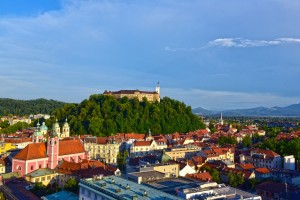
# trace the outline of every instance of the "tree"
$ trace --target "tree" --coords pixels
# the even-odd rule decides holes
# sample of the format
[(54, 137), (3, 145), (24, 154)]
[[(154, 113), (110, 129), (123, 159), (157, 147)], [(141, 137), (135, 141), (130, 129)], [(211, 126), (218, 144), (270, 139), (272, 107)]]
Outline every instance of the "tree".
[(211, 133), (215, 133), (217, 130), (212, 122), (210, 122), (209, 125), (208, 129), (209, 128), (210, 129)]
[(242, 142), (242, 146), (245, 147), (250, 147), (252, 145), (252, 141), (250, 135), (246, 135), (243, 139)]
[(236, 139), (232, 136), (221, 136), (218, 141), (218, 143), (221, 147), (222, 146), (226, 144), (235, 144), (237, 143)]
[(64, 187), (64, 189), (65, 189), (72, 192), (76, 193), (77, 192), (79, 188), (78, 183), (75, 178), (72, 177), (68, 179)]
[(229, 184), (230, 186), (235, 187), (236, 187), (243, 184), (244, 183), (244, 179), (242, 175), (240, 174), (235, 174), (231, 172), (228, 173)]
[(125, 153), (120, 152), (118, 153), (117, 158), (117, 165), (120, 170), (125, 170), (126, 165), (126, 161), (128, 154), (129, 154), (127, 150), (125, 151), (123, 152)]
[(208, 167), (204, 166), (206, 167), (203, 167), (200, 169), (205, 170), (210, 173), (214, 181), (218, 183), (221, 183), (220, 173), (217, 169)]

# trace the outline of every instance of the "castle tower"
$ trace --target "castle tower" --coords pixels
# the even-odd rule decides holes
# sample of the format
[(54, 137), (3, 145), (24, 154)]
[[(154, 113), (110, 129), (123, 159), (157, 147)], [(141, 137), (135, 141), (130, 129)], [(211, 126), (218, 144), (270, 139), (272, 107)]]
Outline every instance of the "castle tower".
[(67, 117), (65, 121), (65, 122), (62, 128), (62, 133), (60, 137), (63, 138), (71, 136), (70, 135), (70, 129), (69, 125), (67, 121)]
[[(57, 133), (55, 129), (53, 129), (50, 134), (47, 143), (47, 150), (48, 162), (48, 166), (50, 169), (54, 169), (57, 165), (58, 163), (59, 145), (59, 138)], [(54, 128), (54, 125), (53, 126)]]

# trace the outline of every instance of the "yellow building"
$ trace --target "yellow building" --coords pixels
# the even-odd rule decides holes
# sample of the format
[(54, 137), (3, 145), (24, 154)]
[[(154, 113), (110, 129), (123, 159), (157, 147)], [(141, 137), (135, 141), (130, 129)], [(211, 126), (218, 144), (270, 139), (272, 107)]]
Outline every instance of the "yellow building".
[(10, 150), (16, 149), (16, 148), (15, 144), (3, 142), (1, 142), (0, 145), (0, 154), (3, 154)]
[(130, 99), (136, 98), (140, 101), (143, 101), (144, 96), (145, 97), (147, 98), (149, 102), (153, 102), (157, 101), (160, 102), (160, 89), (159, 82), (155, 90), (156, 91), (151, 92), (149, 91), (131, 90), (110, 91), (106, 91), (102, 94), (106, 95), (110, 95), (113, 96), (118, 99), (120, 99), (126, 96), (127, 97)]
[(190, 157), (190, 156), (195, 154), (195, 152), (199, 152), (201, 149), (200, 147), (192, 145), (185, 145), (187, 146), (177, 147), (172, 147), (174, 148), (167, 149), (165, 153), (169, 156), (174, 160), (177, 160), (179, 158), (185, 158)]
[(92, 159), (100, 159), (105, 162), (109, 164), (116, 164), (117, 162), (117, 157), (120, 148), (121, 142), (114, 139), (116, 138), (112, 137), (86, 137), (84, 140), (84, 146), (85, 150), (89, 152), (89, 158)]
[(3, 159), (0, 159), (0, 174), (1, 174), (5, 173), (6, 169), (5, 167), (5, 163)]
[(47, 186), (49, 184), (55, 183), (57, 174), (54, 172), (56, 171), (46, 168), (42, 169), (38, 169), (32, 172), (25, 175), (24, 176), (25, 180), (30, 182), (33, 183), (42, 182), (43, 185)]

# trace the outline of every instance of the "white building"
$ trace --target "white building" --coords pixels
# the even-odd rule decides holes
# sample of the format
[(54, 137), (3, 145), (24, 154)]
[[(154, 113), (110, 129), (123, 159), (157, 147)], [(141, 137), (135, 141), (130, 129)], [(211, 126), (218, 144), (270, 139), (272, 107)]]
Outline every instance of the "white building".
[(234, 188), (227, 186), (224, 184), (218, 184), (215, 182), (211, 182), (209, 183), (204, 183), (199, 186), (200, 187), (192, 188), (180, 189), (178, 192), (178, 197), (180, 197), (186, 199), (194, 199), (213, 200), (211, 199), (218, 200), (224, 200), (226, 199), (237, 200), (241, 199), (246, 200), (263, 200), (260, 196), (250, 193)]
[(289, 170), (295, 170), (295, 159), (293, 155), (289, 155), (291, 156), (284, 156), (284, 169)]

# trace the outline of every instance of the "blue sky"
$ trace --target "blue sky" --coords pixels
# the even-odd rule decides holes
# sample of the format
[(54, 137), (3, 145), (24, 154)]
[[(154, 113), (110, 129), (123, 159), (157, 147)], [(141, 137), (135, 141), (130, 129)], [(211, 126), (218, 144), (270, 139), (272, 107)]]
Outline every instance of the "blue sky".
[(189, 1), (169, 0), (137, 1), (139, 0), (117, 1), (87, 0), (25, 0), (0, 0), (0, 97), (23, 99), (43, 98), (60, 100), (68, 102), (80, 102), (92, 94), (101, 93), (105, 90), (136, 89), (154, 91), (157, 82), (160, 82), (162, 96), (167, 96), (184, 102), (188, 105), (210, 109), (247, 108), (261, 106), (284, 106), (300, 102), (300, 77), (300, 0), (254, 0), (250, 1), (234, 0), (223, 1), (215, 0), (193, 0)]

